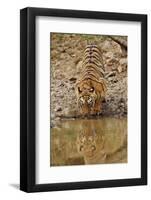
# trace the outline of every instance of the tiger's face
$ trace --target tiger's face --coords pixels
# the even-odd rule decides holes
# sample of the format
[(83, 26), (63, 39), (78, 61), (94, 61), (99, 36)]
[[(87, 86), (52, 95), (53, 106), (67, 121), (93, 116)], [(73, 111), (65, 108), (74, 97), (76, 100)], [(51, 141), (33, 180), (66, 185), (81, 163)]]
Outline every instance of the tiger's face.
[(78, 105), (82, 114), (86, 114), (90, 113), (91, 109), (94, 107), (97, 97), (97, 95), (95, 89), (93, 85), (90, 81), (86, 81), (82, 82), (79, 86), (78, 84), (77, 90), (78, 96)]
[(78, 106), (79, 109), (81, 114), (84, 115), (94, 114), (96, 112), (100, 112), (101, 96), (103, 89), (102, 84), (96, 82), (88, 79), (88, 80), (81, 81), (81, 82), (76, 85), (77, 100)]

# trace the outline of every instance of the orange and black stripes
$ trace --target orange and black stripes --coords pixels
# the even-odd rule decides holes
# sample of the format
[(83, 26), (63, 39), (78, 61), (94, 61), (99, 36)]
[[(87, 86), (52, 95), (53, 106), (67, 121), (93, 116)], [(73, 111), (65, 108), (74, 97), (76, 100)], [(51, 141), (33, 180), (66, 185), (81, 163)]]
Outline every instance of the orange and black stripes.
[(103, 63), (101, 54), (99, 48), (98, 49), (97, 45), (87, 45), (85, 50), (84, 53), (82, 64), (82, 69), (83, 67), (82, 73), (80, 77), (80, 81), (90, 78), (89, 79), (96, 81), (100, 79), (102, 77), (103, 79), (104, 75), (104, 68), (102, 63)]

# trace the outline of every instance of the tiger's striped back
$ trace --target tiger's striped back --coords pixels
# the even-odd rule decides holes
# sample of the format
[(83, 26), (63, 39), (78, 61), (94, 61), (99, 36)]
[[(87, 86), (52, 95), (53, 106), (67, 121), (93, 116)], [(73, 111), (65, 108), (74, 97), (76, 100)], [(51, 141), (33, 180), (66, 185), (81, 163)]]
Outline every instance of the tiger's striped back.
[(102, 77), (103, 79), (104, 75), (104, 70), (103, 61), (100, 50), (99, 49), (97, 46), (98, 45), (87, 45), (85, 50), (84, 53), (82, 64), (82, 73), (80, 77), (80, 80), (83, 80), (89, 78), (95, 81), (97, 81)]

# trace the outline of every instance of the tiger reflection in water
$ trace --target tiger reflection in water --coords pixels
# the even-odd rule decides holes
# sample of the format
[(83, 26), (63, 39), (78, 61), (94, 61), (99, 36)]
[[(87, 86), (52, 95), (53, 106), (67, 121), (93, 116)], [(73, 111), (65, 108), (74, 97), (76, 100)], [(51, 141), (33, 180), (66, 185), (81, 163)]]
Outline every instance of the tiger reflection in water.
[(76, 143), (79, 154), (84, 157), (85, 164), (92, 164), (111, 163), (120, 163), (127, 162), (127, 134), (120, 134), (116, 136), (112, 136), (113, 141), (111, 143), (115, 143), (116, 142), (117, 143), (116, 147), (112, 144), (111, 145), (109, 141), (111, 135), (109, 134), (105, 134), (105, 132), (98, 129), (97, 128), (97, 124), (93, 122), (95, 121), (93, 120), (84, 120), (81, 125), (81, 129), (78, 134)]

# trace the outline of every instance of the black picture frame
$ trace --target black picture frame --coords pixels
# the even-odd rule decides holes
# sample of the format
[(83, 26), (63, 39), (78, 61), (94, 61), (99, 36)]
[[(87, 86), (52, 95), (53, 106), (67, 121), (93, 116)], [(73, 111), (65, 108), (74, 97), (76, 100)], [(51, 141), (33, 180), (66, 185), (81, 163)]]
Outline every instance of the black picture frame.
[[(50, 191), (78, 189), (100, 188), (143, 185), (147, 185), (147, 15), (139, 14), (114, 13), (108, 12), (100, 12), (77, 10), (52, 9), (44, 8), (35, 8), (29, 7), (20, 10), (20, 190), (27, 192), (39, 192)], [(36, 181), (36, 169), (35, 156), (36, 152), (35, 147), (36, 143), (35, 140), (36, 135), (35, 122), (35, 115), (36, 107), (35, 109), (36, 96), (35, 91), (36, 83), (36, 78), (35, 71), (36, 73), (35, 56), (35, 31), (36, 29), (35, 24), (35, 20), (37, 16), (49, 16), (71, 18), (76, 18), (95, 19), (124, 21), (137, 22), (141, 22), (141, 91), (141, 156), (141, 178), (124, 179), (112, 180), (105, 180), (81, 182), (60, 183), (40, 184), (36, 184), (35, 179)]]

